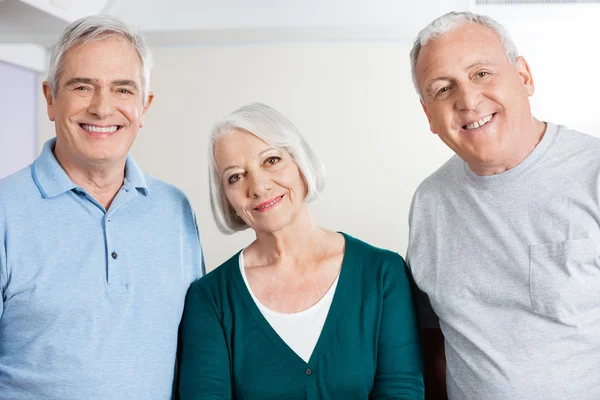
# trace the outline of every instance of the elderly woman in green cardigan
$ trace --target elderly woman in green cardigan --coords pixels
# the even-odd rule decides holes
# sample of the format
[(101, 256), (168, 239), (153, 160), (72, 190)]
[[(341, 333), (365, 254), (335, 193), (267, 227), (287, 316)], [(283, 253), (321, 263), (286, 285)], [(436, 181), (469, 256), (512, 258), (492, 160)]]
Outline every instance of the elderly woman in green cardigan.
[(292, 123), (280, 113), (263, 104), (251, 104), (235, 111), (215, 126), (210, 139), (209, 158), (211, 205), (217, 225), (226, 234), (250, 228), (257, 234), (255, 240), (219, 267), (192, 285), (188, 294), (181, 328), (179, 378), (178, 387), (181, 400), (202, 399), (237, 399), (254, 400), (277, 399), (423, 399), (422, 363), (416, 319), (405, 261), (396, 253), (374, 247), (347, 234), (330, 231), (317, 226), (310, 214), (308, 203), (317, 198), (325, 183), (323, 165)]

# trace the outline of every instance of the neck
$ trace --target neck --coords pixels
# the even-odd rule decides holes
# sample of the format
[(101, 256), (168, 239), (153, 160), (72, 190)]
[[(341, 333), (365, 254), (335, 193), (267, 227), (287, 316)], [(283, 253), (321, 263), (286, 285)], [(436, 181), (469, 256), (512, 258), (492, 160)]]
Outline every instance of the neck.
[(314, 224), (307, 204), (304, 205), (302, 210), (291, 223), (279, 231), (275, 232), (256, 232), (256, 240), (251, 245), (256, 254), (261, 258), (262, 263), (267, 264), (277, 264), (294, 267), (302, 265), (311, 265), (303, 261), (312, 258), (323, 246), (326, 231)]
[[(546, 123), (538, 120), (532, 117), (525, 129), (522, 129), (523, 134), (518, 137), (511, 149), (510, 154), (511, 156), (503, 162), (497, 165), (475, 164), (469, 164), (469, 169), (478, 175), (485, 176), (493, 175), (505, 172), (515, 167), (528, 157), (529, 155), (541, 141), (546, 131)], [(512, 140), (516, 138), (510, 138), (507, 140)]]
[(116, 163), (106, 163), (95, 165), (85, 165), (79, 164), (75, 161), (65, 157), (59, 149), (55, 148), (54, 155), (58, 162), (72, 182), (83, 188), (101, 204), (107, 211), (123, 184), (125, 172), (125, 159)]

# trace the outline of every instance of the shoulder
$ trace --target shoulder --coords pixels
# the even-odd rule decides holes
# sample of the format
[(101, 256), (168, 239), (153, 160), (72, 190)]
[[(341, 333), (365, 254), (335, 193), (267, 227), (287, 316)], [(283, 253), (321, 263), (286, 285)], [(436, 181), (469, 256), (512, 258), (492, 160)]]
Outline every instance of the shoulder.
[(183, 191), (173, 185), (151, 176), (145, 173), (146, 182), (148, 189), (148, 195), (146, 199), (152, 206), (154, 210), (160, 210), (160, 215), (164, 218), (173, 221), (180, 221), (181, 224), (197, 230), (196, 219), (195, 213), (192, 205), (190, 201)]
[(589, 134), (583, 133), (573, 129), (568, 128), (567, 126), (561, 125), (557, 125), (557, 129), (559, 130), (559, 139), (566, 141), (572, 141), (579, 144), (588, 144), (595, 148), (600, 148), (600, 138)]
[(559, 125), (557, 134), (551, 149), (547, 156), (540, 164), (547, 173), (556, 177), (563, 176), (568, 179), (571, 176), (576, 175), (580, 177), (579, 181), (592, 180), (595, 182), (600, 176), (600, 138), (576, 131)]
[(213, 299), (218, 298), (224, 295), (227, 296), (232, 289), (232, 285), (237, 277), (235, 274), (239, 269), (239, 251), (236, 254), (216, 268), (205, 275), (193, 283), (192, 284), (189, 291), (195, 295), (205, 298)]
[(24, 192), (28, 189), (32, 189), (36, 187), (32, 175), (32, 166), (30, 165), (21, 170), (1, 179), (0, 180), (0, 199), (4, 200), (7, 197), (14, 197), (14, 194)]
[(396, 293), (405, 291), (410, 292), (410, 281), (407, 264), (401, 255), (393, 251), (376, 247), (353, 237), (347, 236), (348, 248), (347, 256), (352, 257), (352, 262), (353, 270), (358, 271), (353, 276), (359, 280), (355, 284), (367, 293), (371, 293), (384, 297), (390, 293)]
[(187, 197), (184, 192), (174, 185), (173, 185), (146, 173), (144, 174), (148, 187), (148, 189), (151, 195), (155, 195), (166, 196), (173, 200), (179, 200), (183, 201), (188, 202)]
[(448, 186), (452, 186), (458, 176), (462, 176), (464, 169), (464, 163), (462, 159), (456, 155), (454, 155), (420, 183), (415, 192), (413, 199), (413, 203), (418, 199), (422, 198), (443, 190)]
[(9, 207), (14, 206), (20, 208), (36, 199), (41, 198), (41, 194), (34, 181), (31, 165), (0, 180), (0, 206), (5, 207)]
[(406, 264), (402, 256), (396, 252), (374, 246), (361, 240), (345, 234), (346, 240), (346, 250), (345, 257), (349, 257), (354, 266), (361, 272), (360, 274), (363, 278), (371, 281), (374, 277), (376, 281), (386, 280), (390, 275), (405, 274)]
[(558, 126), (559, 133), (556, 142), (559, 151), (563, 151), (575, 153), (582, 155), (589, 154), (596, 158), (600, 152), (600, 138), (574, 130), (568, 128), (564, 126)]
[(398, 253), (385, 249), (377, 247), (345, 233), (344, 234), (346, 241), (346, 245), (347, 253), (351, 253), (353, 257), (382, 262), (398, 262), (402, 260), (402, 258)]

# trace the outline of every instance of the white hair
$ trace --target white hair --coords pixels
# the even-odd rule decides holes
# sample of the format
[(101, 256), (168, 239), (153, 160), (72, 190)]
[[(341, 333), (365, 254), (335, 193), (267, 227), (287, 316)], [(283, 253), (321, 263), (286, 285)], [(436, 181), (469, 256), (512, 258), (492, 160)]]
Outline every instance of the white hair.
[(450, 12), (441, 16), (434, 20), (422, 30), (418, 34), (414, 42), (410, 55), (411, 69), (413, 84), (422, 101), (423, 96), (419, 86), (416, 74), (416, 66), (421, 48), (426, 45), (429, 41), (434, 40), (439, 37), (462, 25), (469, 23), (477, 23), (487, 27), (494, 31), (501, 41), (504, 47), (506, 56), (511, 63), (515, 63), (519, 55), (517, 48), (509, 35), (507, 30), (500, 24), (488, 16), (476, 14), (469, 12)]
[(215, 152), (215, 143), (219, 137), (240, 130), (247, 131), (272, 146), (283, 149), (289, 153), (297, 165), (303, 177), (307, 187), (307, 194), (305, 200), (309, 202), (315, 200), (324, 188), (326, 179), (324, 165), (291, 121), (283, 115), (269, 106), (259, 103), (254, 103), (242, 107), (228, 115), (214, 126), (209, 139), (208, 153), (209, 183), (211, 207), (216, 224), (220, 231), (227, 234), (231, 234), (248, 228), (247, 224), (236, 215), (225, 194), (222, 179), (216, 165)]
[(107, 15), (95, 15), (82, 18), (70, 24), (62, 34), (59, 40), (53, 48), (51, 55), (47, 80), (52, 90), (52, 96), (56, 97), (59, 85), (59, 81), (63, 66), (63, 61), (66, 54), (71, 48), (82, 46), (93, 41), (106, 39), (115, 36), (120, 36), (131, 44), (137, 52), (140, 58), (143, 74), (141, 78), (142, 88), (142, 97), (145, 104), (148, 98), (150, 82), (150, 74), (152, 66), (152, 56), (143, 36), (138, 30), (128, 26), (119, 19), (113, 16)]

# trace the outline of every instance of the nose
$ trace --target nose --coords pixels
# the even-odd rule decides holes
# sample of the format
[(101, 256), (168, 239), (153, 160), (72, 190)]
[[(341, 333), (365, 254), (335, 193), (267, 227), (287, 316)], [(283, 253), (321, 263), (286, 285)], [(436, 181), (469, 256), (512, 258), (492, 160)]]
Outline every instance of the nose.
[(96, 115), (99, 119), (103, 119), (113, 114), (115, 109), (114, 105), (113, 100), (108, 90), (100, 88), (96, 91), (95, 91), (88, 108), (88, 112), (93, 115)]
[(470, 85), (463, 85), (459, 87), (459, 91), (456, 102), (456, 108), (460, 111), (470, 111), (475, 110), (481, 101), (481, 95), (478, 89)]
[(248, 186), (249, 196), (253, 198), (259, 198), (264, 196), (268, 194), (272, 188), (272, 182), (267, 173), (260, 171), (254, 171), (248, 173)]

